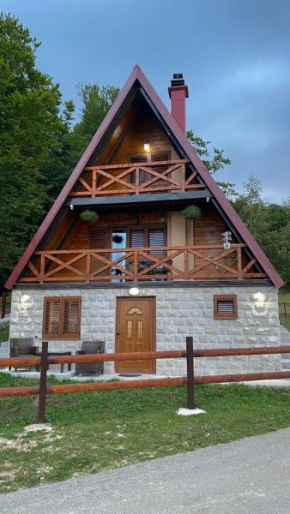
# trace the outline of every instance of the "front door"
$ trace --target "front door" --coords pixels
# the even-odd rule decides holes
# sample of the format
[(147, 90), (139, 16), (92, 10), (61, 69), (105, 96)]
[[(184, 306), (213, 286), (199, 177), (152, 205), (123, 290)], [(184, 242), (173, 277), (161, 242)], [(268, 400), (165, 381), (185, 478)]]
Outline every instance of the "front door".
[[(116, 332), (116, 353), (144, 352), (155, 350), (155, 298), (149, 297), (142, 298), (120, 297), (117, 301)], [(132, 361), (128, 360), (116, 362), (115, 368), (117, 373), (155, 373), (156, 367), (154, 360)]]

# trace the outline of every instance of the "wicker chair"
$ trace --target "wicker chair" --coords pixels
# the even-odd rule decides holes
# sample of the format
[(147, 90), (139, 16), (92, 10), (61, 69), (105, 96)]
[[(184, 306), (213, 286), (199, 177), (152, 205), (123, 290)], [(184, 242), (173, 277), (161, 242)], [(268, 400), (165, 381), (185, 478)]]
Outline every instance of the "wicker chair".
[[(85, 375), (90, 374), (88, 375), (94, 374), (99, 375), (104, 373), (104, 362), (96, 363), (76, 363), (76, 375)], [(105, 349), (105, 341), (94, 340), (92, 341), (83, 341), (81, 350), (77, 352), (78, 355), (93, 354), (104, 353)]]
[[(30, 357), (33, 355), (37, 355), (38, 351), (38, 348), (33, 344), (34, 342), (33, 338), (29, 337), (30, 338), (10, 338), (10, 357)], [(32, 366), (22, 366), (29, 369), (30, 371), (31, 367)], [(19, 368), (15, 367), (14, 369), (16, 370)], [(9, 368), (11, 371), (11, 366)]]

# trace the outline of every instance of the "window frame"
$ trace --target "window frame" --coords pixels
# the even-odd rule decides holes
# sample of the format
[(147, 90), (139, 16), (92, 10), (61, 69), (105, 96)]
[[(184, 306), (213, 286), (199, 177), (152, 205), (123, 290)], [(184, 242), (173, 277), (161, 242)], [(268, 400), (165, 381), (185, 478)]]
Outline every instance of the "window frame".
[[(214, 319), (230, 320), (237, 319), (238, 317), (238, 313), (237, 296), (238, 295), (234, 294), (219, 295), (214, 295), (213, 299), (214, 305)], [(220, 301), (232, 301), (233, 303), (233, 312), (231, 313), (220, 313), (218, 310), (218, 302)]]
[[(66, 340), (80, 340), (81, 318), (82, 296), (58, 296), (48, 297), (44, 297), (43, 314), (42, 337), (43, 339)], [(77, 334), (64, 333), (64, 314), (65, 310), (64, 306), (66, 301), (78, 301), (77, 324)], [(60, 301), (59, 318), (59, 331), (57, 334), (47, 333), (45, 331), (46, 318), (48, 309), (49, 302)]]

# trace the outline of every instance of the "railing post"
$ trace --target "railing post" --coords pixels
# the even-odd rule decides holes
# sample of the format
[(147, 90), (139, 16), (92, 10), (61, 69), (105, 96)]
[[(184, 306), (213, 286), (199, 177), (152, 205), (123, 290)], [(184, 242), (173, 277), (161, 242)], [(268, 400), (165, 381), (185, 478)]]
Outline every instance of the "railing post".
[(48, 358), (48, 341), (43, 341), (42, 346), (40, 374), (40, 378), (39, 399), (39, 423), (45, 423), (46, 399), (47, 384), (46, 379), (47, 381)]
[(194, 376), (194, 371), (193, 348), (193, 337), (191, 336), (187, 336), (186, 339), (186, 348), (187, 356), (186, 354), (187, 366), (187, 408), (190, 409), (194, 409), (196, 408), (195, 403), (195, 399)]

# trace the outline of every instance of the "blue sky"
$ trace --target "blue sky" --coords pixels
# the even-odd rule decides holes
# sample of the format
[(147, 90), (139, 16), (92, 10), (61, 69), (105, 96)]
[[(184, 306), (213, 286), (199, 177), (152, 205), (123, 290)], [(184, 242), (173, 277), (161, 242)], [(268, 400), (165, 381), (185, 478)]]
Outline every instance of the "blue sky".
[(178, 0), (45, 0), (1, 0), (1, 10), (19, 16), (20, 20), (42, 44), (38, 52), (37, 66), (43, 71), (51, 75), (54, 81), (59, 83), (64, 99), (73, 99), (80, 108), (76, 94), (76, 84), (83, 83), (113, 84), (121, 88), (135, 63), (139, 64), (165, 103), (169, 106), (167, 89), (173, 72), (183, 72), (190, 94), (187, 109), (187, 127), (226, 152), (233, 164), (225, 171), (219, 173), (219, 179), (235, 182), (239, 191), (251, 173), (261, 180), (264, 195), (269, 201), (280, 202), (290, 197), (290, 0)]

